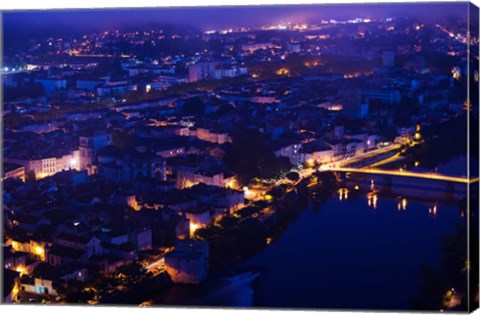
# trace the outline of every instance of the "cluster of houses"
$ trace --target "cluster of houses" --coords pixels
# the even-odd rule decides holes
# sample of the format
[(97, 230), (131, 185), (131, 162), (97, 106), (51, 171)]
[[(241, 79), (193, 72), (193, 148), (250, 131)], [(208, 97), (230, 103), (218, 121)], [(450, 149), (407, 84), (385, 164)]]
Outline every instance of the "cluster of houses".
[[(288, 159), (293, 167), (303, 166), (311, 167), (356, 156), (376, 148), (385, 139), (384, 128), (394, 127), (388, 107), (366, 117), (325, 105), (340, 102), (345, 93), (328, 100), (318, 98), (335, 90), (334, 83), (322, 78), (316, 81), (303, 78), (294, 78), (223, 86), (211, 91), (191, 91), (182, 95), (171, 94), (161, 98), (134, 102), (119, 102), (109, 108), (86, 112), (69, 112), (63, 117), (46, 122), (33, 122), (5, 129), (4, 137), (4, 166), (6, 234), (5, 244), (7, 256), (25, 253), (25, 262), (11, 262), (7, 269), (21, 271), (23, 282), (19, 283), (21, 291), (54, 294), (52, 287), (42, 291), (25, 284), (36, 263), (47, 264), (56, 268), (55, 275), (38, 275), (36, 279), (58, 281), (89, 279), (91, 269), (109, 273), (120, 265), (138, 258), (139, 252), (176, 243), (178, 239), (191, 237), (192, 232), (243, 206), (245, 202), (242, 187), (238, 186), (235, 175), (222, 159), (232, 145), (234, 133), (243, 128), (255, 129), (266, 135), (267, 144), (276, 156)], [(116, 208), (122, 216), (127, 209), (136, 213), (132, 218), (150, 218), (145, 225), (130, 224), (130, 217), (116, 224), (98, 217)], [(418, 131), (415, 127), (424, 117), (411, 116), (410, 125), (396, 128), (397, 142), (407, 141)], [(33, 207), (22, 199), (27, 191), (35, 191), (45, 205)], [(55, 222), (48, 213), (59, 210), (77, 214), (66, 222)], [(84, 186), (92, 186), (91, 195), (82, 200), (73, 192)], [(193, 100), (201, 104), (200, 113), (192, 114), (185, 105)], [(184, 266), (179, 262), (199, 255), (178, 254), (177, 262), (168, 266)], [(106, 196), (100, 183), (109, 183), (111, 191)], [(430, 122), (446, 118), (430, 113)], [(324, 85), (321, 93), (314, 92), (319, 81)], [(59, 204), (58, 194), (65, 203)], [(367, 91), (371, 97), (375, 97), (372, 91)], [(143, 71), (137, 67), (129, 70)]]

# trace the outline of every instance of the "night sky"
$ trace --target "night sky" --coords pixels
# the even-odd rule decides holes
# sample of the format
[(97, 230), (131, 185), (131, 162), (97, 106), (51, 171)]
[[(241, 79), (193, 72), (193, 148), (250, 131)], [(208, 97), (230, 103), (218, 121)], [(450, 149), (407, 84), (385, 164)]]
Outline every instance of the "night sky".
[(26, 11), (4, 12), (4, 28), (6, 33), (13, 32), (20, 32), (33, 29), (40, 30), (47, 29), (53, 26), (58, 30), (64, 26), (71, 30), (76, 29), (80, 31), (101, 30), (150, 24), (170, 24), (195, 27), (204, 30), (216, 28), (242, 26), (253, 26), (271, 24), (277, 24), (289, 21), (296, 22), (314, 23), (322, 19), (344, 19), (360, 17), (365, 18), (385, 17), (389, 16), (396, 17), (410, 16), (424, 20), (425, 19), (449, 17), (457, 19), (466, 16), (468, 2), (439, 2), (435, 3), (357, 4), (331, 4), (276, 6), (215, 7), (130, 9), (99, 9), (35, 11)]

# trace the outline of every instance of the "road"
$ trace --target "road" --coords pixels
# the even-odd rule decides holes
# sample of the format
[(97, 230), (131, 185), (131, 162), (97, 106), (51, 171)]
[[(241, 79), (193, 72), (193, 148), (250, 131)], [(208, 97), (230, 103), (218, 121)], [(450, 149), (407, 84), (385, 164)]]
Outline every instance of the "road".
[(162, 257), (153, 262), (143, 267), (149, 272), (153, 273), (154, 277), (155, 276), (165, 271), (165, 259), (163, 254)]

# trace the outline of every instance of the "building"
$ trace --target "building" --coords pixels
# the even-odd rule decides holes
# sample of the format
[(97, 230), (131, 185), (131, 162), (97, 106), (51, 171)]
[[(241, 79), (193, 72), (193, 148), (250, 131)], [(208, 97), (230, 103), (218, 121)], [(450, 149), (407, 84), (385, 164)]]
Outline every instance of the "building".
[(245, 51), (248, 51), (253, 52), (257, 50), (268, 49), (274, 48), (275, 46), (274, 44), (269, 42), (264, 42), (266, 43), (260, 43), (246, 44), (241, 46), (241, 49)]
[(301, 47), (300, 44), (293, 44), (289, 43), (288, 45), (287, 43), (287, 50), (291, 52), (298, 53), (302, 52), (301, 51)]
[(112, 139), (110, 134), (104, 131), (97, 131), (95, 132), (87, 133), (80, 136), (80, 142), (79, 151), (80, 155), (79, 160), (80, 168), (81, 170), (86, 169), (89, 171), (89, 175), (93, 172), (91, 168), (92, 164), (96, 159), (99, 150), (104, 147), (112, 144)]
[(46, 95), (48, 96), (52, 95), (55, 91), (59, 90), (66, 89), (67, 85), (67, 80), (59, 78), (37, 78), (39, 79), (34, 79), (34, 82), (38, 84), (42, 85)]
[(86, 251), (87, 259), (94, 255), (102, 255), (102, 246), (101, 242), (97, 237), (91, 236), (80, 236), (66, 233), (62, 233), (54, 237), (54, 244), (65, 247), (78, 250)]
[(174, 250), (165, 256), (165, 266), (168, 274), (174, 283), (189, 284), (199, 284), (208, 276), (208, 266), (209, 252), (208, 243), (201, 241), (196, 241), (186, 240), (184, 241), (178, 241)]
[(288, 158), (293, 165), (296, 165), (301, 164), (300, 159), (300, 150), (302, 146), (302, 145), (301, 141), (293, 139), (291, 140), (281, 141), (277, 141), (273, 143), (274, 149), (274, 153), (276, 157), (284, 157)]
[(211, 186), (226, 187), (231, 187), (234, 180), (234, 175), (226, 172), (222, 166), (209, 166), (211, 167), (193, 168), (182, 168), (177, 171), (177, 180), (176, 187), (180, 189), (188, 188), (201, 183)]
[(30, 278), (22, 278), (20, 284), (20, 289), (22, 292), (35, 294), (39, 295), (50, 296), (57, 296), (57, 292), (53, 287), (53, 280), (49, 279), (28, 277)]
[(248, 74), (248, 71), (246, 67), (239, 67), (227, 65), (218, 65), (215, 70), (214, 74), (214, 78), (219, 80), (225, 78), (232, 78)]
[(175, 73), (175, 68), (173, 67), (168, 67), (160, 66), (152, 64), (143, 64), (139, 65), (126, 67), (130, 77), (135, 76), (142, 74), (167, 74), (174, 75)]
[(232, 141), (227, 132), (224, 132), (219, 130), (204, 128), (202, 128), (198, 127), (196, 131), (196, 136), (198, 139), (214, 143), (223, 144), (227, 142), (232, 142)]
[(46, 152), (41, 152), (38, 156), (34, 158), (7, 156), (4, 157), (4, 162), (11, 164), (17, 164), (24, 167), (23, 171), (19, 168), (11, 170), (14, 173), (8, 172), (9, 175), (18, 175), (21, 180), (22, 174), (24, 179), (29, 174), (34, 175), (35, 179), (41, 179), (48, 176), (51, 176), (59, 172), (71, 169), (80, 169), (79, 162), (79, 151), (76, 150), (72, 152), (58, 152), (58, 155), (50, 155)]
[(97, 78), (94, 78), (90, 79), (77, 79), (76, 82), (76, 88), (79, 89), (85, 90), (90, 92), (94, 92), (96, 89), (98, 87), (105, 83), (105, 79), (99, 79), (101, 78), (95, 79)]
[(133, 244), (137, 251), (141, 251), (148, 250), (152, 249), (152, 229), (147, 227), (134, 227), (129, 230), (129, 231), (128, 235), (130, 244)]
[(304, 144), (300, 150), (299, 159), (299, 164), (307, 163), (309, 166), (313, 166), (314, 163), (319, 164), (329, 163), (333, 161), (334, 152), (331, 148), (324, 144), (319, 142), (313, 142), (306, 144)]
[(189, 68), (189, 82), (194, 82), (202, 80), (209, 78), (214, 78), (215, 76), (215, 72), (216, 68), (219, 63), (220, 62), (200, 62), (202, 63), (198, 63), (190, 65), (189, 64), (188, 70)]
[(52, 247), (47, 249), (47, 261), (51, 266), (56, 267), (77, 263), (83, 263), (87, 261), (86, 253), (84, 250), (58, 245), (53, 245)]
[(401, 100), (401, 96), (400, 91), (396, 90), (386, 89), (363, 89), (362, 91), (362, 95), (364, 99), (369, 100), (376, 100), (384, 102), (388, 104), (393, 105), (399, 104)]
[(26, 253), (18, 252), (13, 252), (10, 247), (3, 247), (3, 260), (4, 268), (7, 269), (15, 271), (21, 272), (22, 269), (26, 267), (27, 263), (27, 257), (28, 257)]
[(25, 181), (25, 167), (21, 165), (13, 163), (4, 163), (3, 168), (3, 180), (6, 180), (10, 178), (19, 179), (23, 181)]

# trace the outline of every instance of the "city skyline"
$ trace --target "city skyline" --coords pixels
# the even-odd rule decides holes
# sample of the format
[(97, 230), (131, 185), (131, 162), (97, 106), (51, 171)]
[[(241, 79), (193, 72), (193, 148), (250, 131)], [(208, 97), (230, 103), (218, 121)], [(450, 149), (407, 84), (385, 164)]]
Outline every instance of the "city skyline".
[[(218, 28), (233, 27), (257, 27), (268, 24), (301, 23), (317, 23), (322, 19), (349, 19), (356, 18), (403, 17), (408, 16), (428, 20), (447, 17), (454, 18), (464, 17), (464, 13), (468, 6), (468, 2), (445, 2), (407, 3), (391, 3), (367, 4), (355, 3), (288, 5), (226, 6), (169, 7), (135, 8), (98, 8), (75, 10), (26, 10), (4, 11), (4, 24), (7, 31), (21, 24), (46, 27), (56, 25), (75, 27), (78, 31), (89, 30), (93, 27), (97, 30), (126, 26), (131, 27), (140, 25), (159, 24), (185, 25), (197, 27), (202, 31)], [(412, 11), (411, 6), (415, 6), (417, 10)]]

